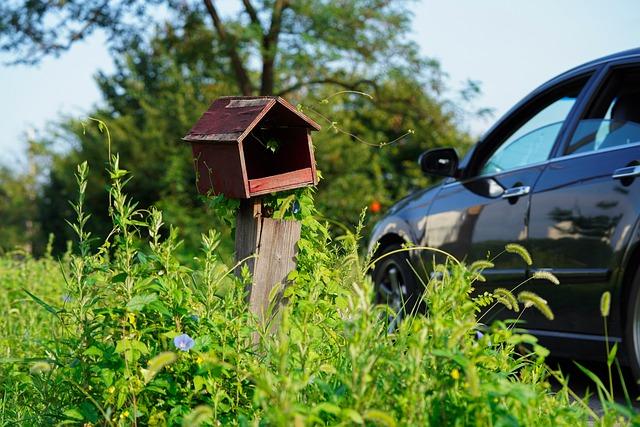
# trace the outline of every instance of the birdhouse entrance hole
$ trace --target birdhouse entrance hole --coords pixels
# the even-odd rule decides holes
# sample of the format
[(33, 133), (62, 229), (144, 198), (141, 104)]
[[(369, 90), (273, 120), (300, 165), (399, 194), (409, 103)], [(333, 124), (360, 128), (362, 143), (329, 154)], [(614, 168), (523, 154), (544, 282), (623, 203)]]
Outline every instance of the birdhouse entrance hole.
[(265, 128), (255, 129), (243, 142), (243, 150), (249, 186), (252, 193), (266, 191), (292, 185), (301, 181), (313, 183), (312, 159), (310, 153), (308, 132), (306, 128), (298, 128), (281, 127), (277, 128)]

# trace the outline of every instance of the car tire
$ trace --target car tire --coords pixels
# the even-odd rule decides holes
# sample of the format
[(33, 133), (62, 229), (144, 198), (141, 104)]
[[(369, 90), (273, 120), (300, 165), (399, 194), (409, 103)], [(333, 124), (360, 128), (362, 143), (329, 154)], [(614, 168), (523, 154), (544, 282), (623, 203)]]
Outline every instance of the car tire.
[(640, 269), (637, 270), (631, 285), (631, 290), (628, 301), (626, 310), (626, 321), (624, 335), (624, 341), (627, 359), (628, 364), (634, 379), (636, 387), (639, 387), (640, 375)]
[(421, 295), (416, 274), (409, 263), (410, 259), (407, 251), (397, 252), (390, 255), (385, 255), (403, 248), (399, 245), (388, 245), (375, 258), (382, 258), (375, 263), (372, 277), (375, 288), (376, 304), (387, 304), (395, 314), (389, 320), (389, 330), (395, 329), (403, 318), (408, 314), (420, 309)]

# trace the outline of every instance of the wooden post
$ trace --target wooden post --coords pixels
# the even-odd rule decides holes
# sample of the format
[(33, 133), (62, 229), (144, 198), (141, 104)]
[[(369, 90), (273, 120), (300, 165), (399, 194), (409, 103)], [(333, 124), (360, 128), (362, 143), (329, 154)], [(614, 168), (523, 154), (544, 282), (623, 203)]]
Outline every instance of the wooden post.
[(235, 246), (237, 263), (244, 260), (253, 277), (249, 292), (249, 308), (262, 321), (270, 321), (265, 316), (270, 303), (269, 296), (276, 284), (286, 285), (287, 276), (296, 266), (295, 258), (297, 251), (296, 245), (300, 237), (301, 223), (297, 221), (274, 220), (263, 215), (262, 203), (259, 198), (253, 198), (246, 200), (242, 200), (237, 216)]
[[(311, 132), (320, 130), (320, 126), (285, 100), (276, 96), (254, 97), (222, 97), (215, 100), (183, 139), (191, 144), (196, 172), (198, 191), (202, 194), (221, 194), (229, 198), (241, 200), (241, 206), (237, 216), (236, 239), (236, 261), (245, 263), (253, 277), (249, 292), (249, 308), (264, 323), (272, 322), (265, 317), (270, 304), (269, 297), (277, 285), (286, 286), (287, 275), (295, 268), (296, 245), (300, 237), (301, 227), (300, 222), (275, 220), (265, 215), (259, 196), (316, 185), (318, 181)], [(278, 148), (275, 153), (261, 141), (276, 141)]]

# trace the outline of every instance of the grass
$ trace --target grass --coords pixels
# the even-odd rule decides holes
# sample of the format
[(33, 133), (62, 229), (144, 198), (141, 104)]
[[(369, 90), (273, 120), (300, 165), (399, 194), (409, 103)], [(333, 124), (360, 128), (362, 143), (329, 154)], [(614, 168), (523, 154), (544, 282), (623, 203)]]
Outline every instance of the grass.
[[(550, 308), (530, 294), (518, 298), (507, 290), (472, 298), (473, 283), (481, 277), (484, 261), (468, 267), (456, 261), (437, 268), (441, 273), (426, 284), (424, 297), (429, 313), (408, 316), (395, 330), (388, 332), (388, 308), (374, 304), (373, 288), (367, 272), (371, 262), (358, 254), (359, 229), (335, 241), (311, 212), (311, 194), (302, 196), (303, 237), (299, 244), (298, 266), (283, 294), (287, 301), (272, 324), (262, 324), (249, 314), (244, 291), (250, 279), (245, 269), (239, 278), (217, 253), (221, 236), (214, 230), (203, 233), (201, 254), (186, 266), (178, 260), (179, 233), (163, 223), (162, 212), (140, 210), (124, 191), (128, 175), (115, 155), (110, 161), (110, 210), (114, 229), (105, 241), (96, 242), (83, 226), (91, 219), (82, 206), (88, 169), (82, 164), (76, 174), (80, 191), (74, 206), (77, 217), (72, 223), (78, 240), (74, 251), (55, 261), (50, 256), (37, 260), (16, 252), (0, 259), (0, 349), (0, 425), (253, 425), (379, 425), (488, 426), (535, 425), (539, 426), (632, 424), (634, 415), (625, 406), (605, 405), (604, 415), (597, 415), (565, 385), (555, 392), (549, 384), (550, 372), (544, 362), (547, 351), (536, 344), (536, 339), (507, 322), (497, 322), (482, 328), (478, 314), (493, 303), (523, 304), (522, 310)], [(533, 351), (518, 352), (525, 345)]]
[[(430, 316), (411, 316), (392, 334), (387, 333), (383, 307), (372, 305), (371, 285), (362, 273), (357, 256), (349, 256), (344, 244), (330, 249), (318, 275), (326, 280), (298, 282), (288, 292), (289, 301), (275, 330), (258, 324), (248, 315), (240, 281), (226, 275), (227, 268), (217, 265), (214, 254), (208, 251), (216, 243), (208, 239), (199, 269), (187, 270), (176, 264), (167, 268), (154, 263), (148, 268), (136, 267), (132, 295), (125, 292), (121, 269), (102, 268), (91, 274), (101, 302), (94, 306), (77, 307), (82, 301), (63, 302), (67, 286), (59, 270), (72, 263), (30, 259), (2, 260), (2, 287), (10, 290), (3, 301), (3, 312), (16, 313), (3, 319), (8, 334), (2, 340), (8, 350), (3, 365), (3, 409), (1, 419), (4, 424), (43, 425), (59, 423), (108, 425), (185, 424), (216, 419), (223, 423), (282, 425), (368, 424), (373, 425), (491, 425), (539, 423), (549, 425), (585, 423), (589, 416), (564, 393), (551, 392), (544, 363), (535, 353), (521, 357), (514, 350), (519, 343), (533, 341), (530, 336), (520, 335), (507, 325), (498, 322), (477, 339), (476, 305), (469, 296), (471, 272), (463, 267), (451, 265), (447, 277), (429, 284), (428, 300)], [(179, 351), (171, 341), (179, 333), (187, 333), (197, 344), (187, 352)], [(164, 288), (155, 287), (157, 299), (144, 290), (144, 283), (164, 283)], [(24, 293), (23, 288), (43, 299), (42, 305)], [(255, 346), (253, 335), (257, 329), (262, 337)], [(168, 358), (164, 364), (157, 357)]]

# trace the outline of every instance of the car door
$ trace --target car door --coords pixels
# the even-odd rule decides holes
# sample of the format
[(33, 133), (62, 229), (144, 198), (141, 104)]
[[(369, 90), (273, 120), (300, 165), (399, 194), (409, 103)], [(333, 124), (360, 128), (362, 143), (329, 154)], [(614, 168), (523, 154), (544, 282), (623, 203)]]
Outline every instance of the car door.
[(516, 255), (504, 252), (505, 245), (512, 243), (526, 243), (530, 193), (547, 163), (550, 153), (564, 126), (565, 122), (590, 75), (584, 75), (568, 82), (557, 85), (536, 95), (501, 122), (476, 148), (464, 171), (463, 179), (445, 183), (432, 204), (429, 212), (424, 239), (429, 246), (439, 248), (469, 262), (480, 259), (493, 259), (495, 255), (502, 254), (494, 260), (495, 268), (485, 271), (486, 283), (476, 286), (480, 292), (500, 286), (513, 287), (525, 279), (527, 270), (524, 262)]
[[(568, 136), (559, 156), (551, 161), (535, 186), (532, 194), (528, 243), (534, 262), (534, 269), (552, 271), (560, 280), (560, 285), (556, 286), (543, 283), (531, 283), (529, 288), (547, 300), (555, 315), (555, 320), (549, 321), (533, 311), (525, 316), (528, 328), (555, 331), (549, 336), (556, 336), (558, 332), (603, 335), (603, 325), (599, 306), (602, 293), (607, 290), (617, 291), (614, 285), (620, 280), (620, 265), (640, 212), (640, 95), (640, 65), (611, 68), (574, 126), (575, 130)], [(610, 321), (610, 335), (620, 336), (619, 296), (614, 292)]]

